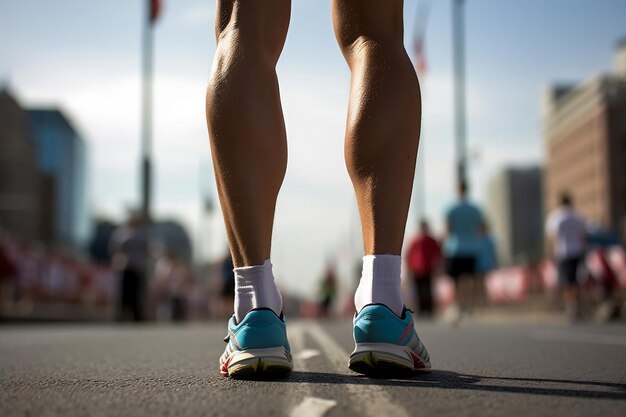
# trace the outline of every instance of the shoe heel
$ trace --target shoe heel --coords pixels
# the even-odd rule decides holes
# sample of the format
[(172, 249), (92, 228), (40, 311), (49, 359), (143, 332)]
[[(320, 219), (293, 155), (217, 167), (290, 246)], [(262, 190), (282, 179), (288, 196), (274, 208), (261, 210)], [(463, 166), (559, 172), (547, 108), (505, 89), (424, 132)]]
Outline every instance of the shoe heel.
[(414, 354), (397, 345), (384, 343), (358, 343), (354, 352), (350, 355), (349, 364), (349, 368), (356, 372), (367, 375), (385, 377), (394, 377), (410, 375), (416, 372), (430, 372), (430, 366), (423, 363), (421, 359)]
[(293, 368), (291, 356), (283, 347), (273, 347), (275, 348), (253, 349), (245, 350), (234, 353), (226, 367), (227, 375), (235, 378), (276, 377), (289, 373)]

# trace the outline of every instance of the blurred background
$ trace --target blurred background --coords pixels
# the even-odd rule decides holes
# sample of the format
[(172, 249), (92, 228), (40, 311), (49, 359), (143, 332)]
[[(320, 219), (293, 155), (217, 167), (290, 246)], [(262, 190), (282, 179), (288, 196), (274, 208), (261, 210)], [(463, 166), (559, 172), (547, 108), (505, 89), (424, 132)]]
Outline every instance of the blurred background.
[[(118, 0), (103, 2), (76, 0), (3, 0), (0, 4), (0, 317), (4, 320), (201, 320), (225, 317), (232, 313), (232, 270), (214, 179), (204, 115), (204, 93), (215, 49), (213, 0)], [(493, 245), (493, 259), (481, 274), (476, 309), (483, 312), (558, 311), (561, 307), (558, 280), (544, 226), (548, 214), (558, 206), (560, 194), (568, 191), (589, 228), (589, 247), (579, 280), (584, 317), (589, 320), (622, 319), (626, 274), (626, 69), (626, 3), (619, 0), (490, 1), (486, 0), (405, 0), (405, 44), (420, 76), (423, 98), (422, 137), (405, 245), (408, 251), (424, 218), (437, 242), (442, 237), (446, 210), (455, 201), (458, 176), (466, 177), (472, 200), (484, 211)], [(274, 271), (290, 315), (352, 315), (352, 295), (360, 274), (362, 245), (357, 208), (343, 160), (343, 138), (349, 88), (349, 72), (334, 39), (329, 1), (293, 0), (291, 27), (278, 69), (289, 144), (288, 170), (276, 210), (272, 257)], [(432, 288), (437, 312), (455, 303), (455, 286), (437, 266)], [(406, 304), (418, 305), (412, 271), (405, 268)], [(130, 273), (132, 263), (142, 272)]]

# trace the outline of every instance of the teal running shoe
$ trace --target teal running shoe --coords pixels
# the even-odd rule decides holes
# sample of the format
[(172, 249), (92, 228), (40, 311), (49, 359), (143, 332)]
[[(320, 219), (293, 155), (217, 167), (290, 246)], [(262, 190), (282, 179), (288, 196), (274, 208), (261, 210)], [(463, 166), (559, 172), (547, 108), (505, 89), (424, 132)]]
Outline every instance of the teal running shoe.
[(354, 339), (356, 344), (355, 349), (350, 356), (349, 366), (353, 371), (367, 375), (388, 377), (403, 376), (419, 372), (430, 372), (431, 368), (429, 353), (417, 335), (412, 317), (411, 311), (404, 307), (402, 317), (398, 316), (386, 306), (381, 304), (372, 304), (364, 307), (354, 319)]
[(286, 327), (283, 317), (279, 317), (269, 308), (250, 310), (239, 324), (233, 315), (229, 321), (228, 326), (228, 334), (224, 339), (227, 344), (224, 354), (220, 358), (220, 372), (224, 377), (243, 378), (270, 378), (285, 375), (293, 369), (293, 364), (286, 332)]

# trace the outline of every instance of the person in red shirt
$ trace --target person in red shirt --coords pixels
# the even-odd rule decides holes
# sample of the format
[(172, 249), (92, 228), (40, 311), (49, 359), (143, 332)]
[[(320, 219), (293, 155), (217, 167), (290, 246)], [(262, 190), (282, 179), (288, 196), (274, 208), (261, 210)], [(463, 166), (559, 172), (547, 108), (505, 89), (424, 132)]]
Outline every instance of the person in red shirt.
[(431, 235), (429, 226), (426, 220), (420, 221), (420, 230), (416, 237), (412, 240), (406, 255), (407, 262), (415, 283), (416, 297), (419, 313), (428, 315), (432, 314), (434, 305), (433, 300), (432, 288), (433, 274), (441, 259), (441, 249), (439, 244), (435, 238)]

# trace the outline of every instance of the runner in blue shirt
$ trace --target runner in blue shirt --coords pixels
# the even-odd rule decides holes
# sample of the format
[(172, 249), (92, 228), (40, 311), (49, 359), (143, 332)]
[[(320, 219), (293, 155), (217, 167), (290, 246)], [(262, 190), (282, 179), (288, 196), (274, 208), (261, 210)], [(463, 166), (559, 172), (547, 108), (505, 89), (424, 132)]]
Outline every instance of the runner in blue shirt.
[[(482, 249), (481, 232), (484, 225), (484, 218), (480, 209), (467, 199), (468, 188), (465, 183), (461, 183), (458, 188), (459, 200), (450, 207), (446, 214), (446, 238), (444, 244), (444, 254), (447, 273), (454, 281), (458, 301), (462, 299), (459, 289), (459, 282), (461, 278), (473, 278), (477, 272), (477, 263)], [(455, 305), (456, 309), (450, 321), (457, 321), (460, 317), (459, 307)]]

